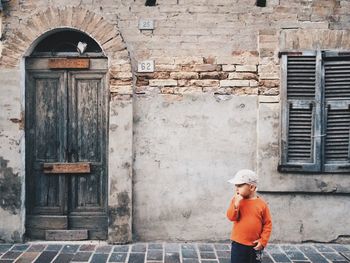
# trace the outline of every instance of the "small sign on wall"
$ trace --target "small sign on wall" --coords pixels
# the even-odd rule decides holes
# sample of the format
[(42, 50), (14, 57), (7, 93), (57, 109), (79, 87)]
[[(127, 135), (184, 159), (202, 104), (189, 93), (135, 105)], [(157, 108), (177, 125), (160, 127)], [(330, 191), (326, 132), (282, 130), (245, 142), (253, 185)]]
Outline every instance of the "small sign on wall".
[(138, 64), (138, 72), (154, 72), (154, 60), (147, 60), (143, 61), (140, 61)]
[(154, 28), (154, 21), (150, 19), (140, 19), (139, 22), (139, 29), (142, 30), (153, 30)]

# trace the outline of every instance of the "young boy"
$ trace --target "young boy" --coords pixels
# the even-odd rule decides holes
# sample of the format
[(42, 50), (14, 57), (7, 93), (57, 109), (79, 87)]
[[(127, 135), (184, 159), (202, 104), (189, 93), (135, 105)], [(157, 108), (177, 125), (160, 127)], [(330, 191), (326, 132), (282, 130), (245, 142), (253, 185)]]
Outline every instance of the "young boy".
[(239, 171), (234, 175), (236, 176), (227, 182), (229, 182), (235, 185), (235, 194), (230, 203), (230, 205), (227, 211), (227, 216), (229, 220), (234, 222), (234, 224), (231, 235), (232, 244), (231, 253), (231, 263), (261, 263), (261, 257), (263, 248), (267, 245), (272, 229), (272, 224), (269, 209), (265, 201), (263, 200), (256, 194), (258, 178), (255, 172), (245, 169)]

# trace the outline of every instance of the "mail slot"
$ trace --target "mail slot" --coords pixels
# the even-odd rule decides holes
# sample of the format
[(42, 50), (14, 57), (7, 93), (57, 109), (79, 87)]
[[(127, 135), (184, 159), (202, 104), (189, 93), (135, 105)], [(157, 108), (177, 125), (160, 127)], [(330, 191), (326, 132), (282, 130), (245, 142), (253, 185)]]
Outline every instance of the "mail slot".
[(77, 163), (44, 163), (43, 166), (43, 172), (47, 174), (59, 174), (66, 173), (70, 174), (85, 173), (90, 173), (91, 169), (90, 168), (91, 164), (86, 162), (81, 162)]

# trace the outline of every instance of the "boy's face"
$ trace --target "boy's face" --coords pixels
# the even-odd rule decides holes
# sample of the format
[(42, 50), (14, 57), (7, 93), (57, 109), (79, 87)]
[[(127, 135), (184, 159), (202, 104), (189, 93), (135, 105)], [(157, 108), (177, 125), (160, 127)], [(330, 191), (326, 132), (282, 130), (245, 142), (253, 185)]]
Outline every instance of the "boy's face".
[(241, 195), (244, 198), (248, 198), (255, 192), (256, 186), (248, 184), (237, 184), (239, 185), (235, 185), (237, 194)]

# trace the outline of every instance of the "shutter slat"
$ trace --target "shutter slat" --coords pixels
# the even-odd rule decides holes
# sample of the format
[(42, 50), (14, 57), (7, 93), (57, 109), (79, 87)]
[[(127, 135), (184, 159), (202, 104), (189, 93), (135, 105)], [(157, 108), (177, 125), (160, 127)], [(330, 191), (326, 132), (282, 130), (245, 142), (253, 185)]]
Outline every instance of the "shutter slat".
[[(328, 108), (327, 117), (327, 122), (325, 144), (325, 160), (327, 164), (334, 161), (349, 161), (349, 143), (350, 121), (350, 111), (346, 109), (339, 109), (333, 110), (330, 108)], [(331, 103), (335, 103), (334, 101)]]
[(287, 99), (311, 98), (315, 98), (315, 94), (316, 60), (316, 56), (289, 56), (287, 59)]
[(324, 62), (325, 82), (325, 99), (333, 98), (332, 99), (336, 98), (343, 99), (350, 99), (350, 61), (345, 61), (327, 60)]
[(295, 109), (292, 107), (290, 107), (289, 112), (289, 120), (288, 139), (287, 154), (289, 162), (298, 161), (306, 161), (310, 162), (312, 158), (312, 107), (307, 108), (303, 109)]

